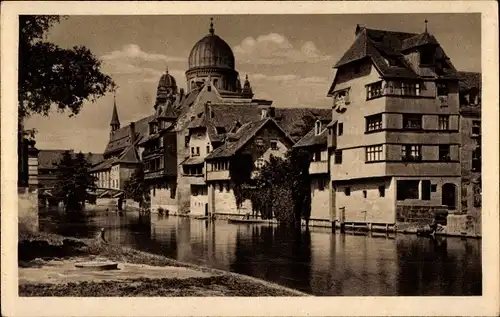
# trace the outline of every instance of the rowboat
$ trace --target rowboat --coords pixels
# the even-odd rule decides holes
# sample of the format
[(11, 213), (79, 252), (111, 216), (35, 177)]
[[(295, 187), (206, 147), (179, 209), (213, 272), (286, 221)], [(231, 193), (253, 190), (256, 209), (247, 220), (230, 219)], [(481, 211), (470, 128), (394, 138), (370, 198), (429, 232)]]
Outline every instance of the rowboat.
[(199, 220), (207, 220), (208, 218), (208, 216), (197, 216), (195, 217), (194, 218), (194, 219)]
[(257, 224), (264, 223), (268, 223), (270, 222), (266, 220), (256, 219), (239, 219), (229, 218), (228, 221), (228, 223), (239, 224)]

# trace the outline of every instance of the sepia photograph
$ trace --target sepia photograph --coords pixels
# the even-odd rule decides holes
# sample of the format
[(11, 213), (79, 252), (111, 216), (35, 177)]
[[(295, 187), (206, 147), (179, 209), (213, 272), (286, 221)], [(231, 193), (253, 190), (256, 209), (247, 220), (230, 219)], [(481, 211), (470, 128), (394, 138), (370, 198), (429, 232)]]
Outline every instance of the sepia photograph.
[[(206, 298), (288, 298), (408, 297), (413, 298), (480, 298), (499, 286), (485, 288), (485, 236), (490, 233), (484, 218), (498, 222), (498, 211), (491, 203), (485, 213), (485, 186), (498, 178), (498, 166), (484, 167), (485, 113), (498, 119), (498, 65), (488, 56), (489, 67), (485, 68), (482, 10), (411, 12), (322, 13), (305, 10), (248, 13), (213, 9), (174, 14), (166, 3), (155, 14), (137, 13), (70, 13), (20, 13), (11, 17), (17, 25), (15, 53), (17, 94), (9, 102), (11, 122), (17, 121), (17, 158), (2, 147), (2, 179), (17, 180), (17, 199), (2, 192), (2, 210), (6, 196), (17, 205), (17, 225), (12, 262), (16, 261), (15, 298)], [(485, 98), (483, 73), (495, 70), (492, 94)], [(2, 99), (2, 144), (6, 132), (5, 103)], [(6, 221), (2, 212), (2, 259), (4, 255)], [(235, 305), (233, 315), (247, 315)], [(4, 160), (17, 163), (17, 176), (13, 167)], [(498, 150), (498, 134), (491, 144)]]

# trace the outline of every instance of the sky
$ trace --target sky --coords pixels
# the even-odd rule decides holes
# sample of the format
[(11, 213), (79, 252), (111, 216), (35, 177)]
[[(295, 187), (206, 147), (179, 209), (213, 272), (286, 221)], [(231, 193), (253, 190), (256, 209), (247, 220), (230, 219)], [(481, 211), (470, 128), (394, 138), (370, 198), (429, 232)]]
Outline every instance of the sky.
[[(236, 61), (236, 68), (242, 80), (247, 74), (256, 98), (271, 99), (275, 107), (331, 107), (331, 101), (326, 96), (334, 74), (333, 66), (354, 41), (354, 31), (357, 24), (370, 28), (417, 33), (423, 32), (425, 27), (424, 20), (428, 20), (428, 30), (436, 37), (456, 68), (463, 71), (481, 72), (481, 23), (479, 14), (366, 14), (280, 15), (213, 15), (215, 33), (227, 42), (233, 50)], [(48, 32), (47, 40), (65, 48), (83, 44), (102, 60), (102, 71), (111, 76), (118, 86), (116, 97), (119, 117), (122, 126), (151, 114), (153, 107), (158, 81), (167, 68), (175, 78), (179, 87), (186, 88), (185, 75), (189, 53), (196, 42), (208, 33), (211, 16), (177, 15), (149, 16), (70, 16)], [(93, 102), (85, 103), (80, 113), (70, 119), (69, 112), (59, 114), (54, 110), (49, 117), (33, 116), (27, 120), (26, 127), (37, 129), (37, 149), (72, 149), (83, 152), (102, 153), (108, 141), (113, 102), (111, 93)]]

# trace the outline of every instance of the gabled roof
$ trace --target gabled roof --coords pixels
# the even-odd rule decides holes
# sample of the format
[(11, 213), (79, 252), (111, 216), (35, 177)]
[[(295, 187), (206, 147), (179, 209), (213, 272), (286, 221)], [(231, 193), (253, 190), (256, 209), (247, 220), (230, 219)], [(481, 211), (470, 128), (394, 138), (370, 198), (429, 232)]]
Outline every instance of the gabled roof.
[(139, 156), (134, 145), (130, 145), (120, 156), (117, 160), (113, 162), (113, 164), (122, 163), (128, 163), (137, 164), (141, 163)]
[(467, 91), (473, 88), (478, 88), (476, 89), (481, 90), (482, 86), (482, 82), (481, 73), (475, 72), (468, 72), (459, 71), (457, 74), (459, 78), (459, 85), (460, 91)]
[(111, 168), (111, 167), (117, 159), (116, 157), (113, 157), (100, 162), (100, 163), (97, 164), (89, 171), (94, 172), (104, 170)]
[(317, 145), (327, 145), (327, 137), (328, 133), (326, 127), (320, 134), (316, 135), (315, 132), (315, 128), (313, 128), (301, 139), (293, 146), (296, 147), (307, 147)]
[(206, 157), (207, 160), (218, 158), (229, 157), (235, 154), (239, 150), (259, 132), (262, 128), (268, 124), (273, 124), (289, 139), (291, 143), (294, 143), (293, 139), (283, 130), (273, 118), (267, 118), (247, 123), (242, 126), (236, 133), (228, 134), (228, 138), (224, 144), (217, 148)]
[[(121, 151), (128, 147), (131, 143), (130, 132), (130, 124), (115, 131), (111, 134), (110, 139), (104, 152), (104, 154)], [(149, 128), (148, 123), (155, 117), (152, 115), (141, 119), (135, 122), (136, 141), (140, 141), (142, 138), (148, 134)]]
[(194, 156), (196, 157), (189, 157), (184, 160), (181, 164), (182, 165), (196, 165), (203, 164), (205, 159), (203, 157), (199, 156)]
[[(359, 61), (366, 58), (370, 58), (377, 69), (383, 77), (417, 79), (421, 76), (408, 64), (404, 58), (403, 51), (413, 48), (425, 45), (439, 45), (434, 36), (426, 32), (420, 34), (379, 30), (364, 28), (359, 28), (355, 41), (336, 64), (334, 68), (338, 68), (353, 62)], [(443, 57), (446, 62), (446, 56)]]

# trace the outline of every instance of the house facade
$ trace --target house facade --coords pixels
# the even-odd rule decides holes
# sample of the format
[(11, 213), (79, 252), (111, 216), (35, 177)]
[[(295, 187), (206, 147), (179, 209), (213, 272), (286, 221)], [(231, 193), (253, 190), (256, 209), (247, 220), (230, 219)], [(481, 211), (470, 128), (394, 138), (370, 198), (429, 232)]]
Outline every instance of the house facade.
[[(312, 108), (274, 108), (270, 100), (256, 99), (248, 76), (242, 82), (236, 69), (234, 55), (229, 45), (215, 33), (212, 22), (208, 34), (203, 37), (193, 46), (188, 59), (188, 69), (185, 74), (187, 90), (179, 89), (175, 78), (166, 72), (159, 80), (153, 114), (125, 127), (120, 127), (116, 102), (112, 113), (110, 139), (106, 148), (103, 162), (94, 167), (93, 171), (101, 187), (115, 189), (123, 189), (123, 185), (137, 167), (143, 165), (146, 183), (150, 186), (151, 209), (154, 213), (160, 208), (173, 213), (197, 215), (205, 215), (214, 204), (210, 203), (210, 182), (216, 181), (208, 176), (206, 159), (225, 144), (234, 143), (235, 138), (243, 139), (249, 125), (268, 119), (274, 123), (266, 123), (261, 133), (271, 133), (267, 129), (277, 129), (288, 135), (287, 146), (268, 141), (267, 145), (274, 147), (278, 146), (281, 152), (289, 148), (313, 127), (306, 118), (330, 118), (330, 109)], [(222, 192), (229, 196), (222, 201), (235, 200), (230, 188), (231, 179), (218, 179), (217, 186), (227, 188)], [(220, 211), (238, 213), (236, 204), (230, 203), (221, 207)], [(270, 151), (255, 159), (262, 165), (269, 156)], [(224, 161), (226, 157), (214, 157), (212, 161)], [(209, 164), (209, 168), (216, 169), (217, 163), (213, 166)], [(284, 136), (280, 135), (277, 140)]]
[(293, 148), (302, 149), (310, 153), (311, 160), (309, 168), (309, 172), (311, 191), (311, 211), (310, 220), (325, 223), (322, 225), (330, 226), (333, 220), (331, 212), (331, 201), (332, 197), (330, 177), (329, 161), (330, 157), (328, 149), (328, 133), (332, 131), (328, 127), (332, 122), (328, 120), (316, 120), (314, 127), (300, 140), (294, 146)]
[(328, 94), (334, 101), (328, 143), (331, 147), (330, 172), (332, 187), (332, 218), (341, 223), (357, 223), (393, 226), (397, 224), (417, 222), (431, 222), (436, 214), (459, 213), (461, 207), (458, 201), (461, 188), (458, 78), (455, 69), (436, 39), (426, 30), (420, 34), (405, 33), (370, 29), (358, 26), (355, 32), (355, 41), (335, 66), (336, 74)]
[(461, 200), (462, 213), (477, 217), (481, 215), (481, 171), (482, 173), (481, 163), (481, 73), (459, 72), (460, 80), (460, 126), (461, 148), (460, 154), (461, 158), (462, 191)]

